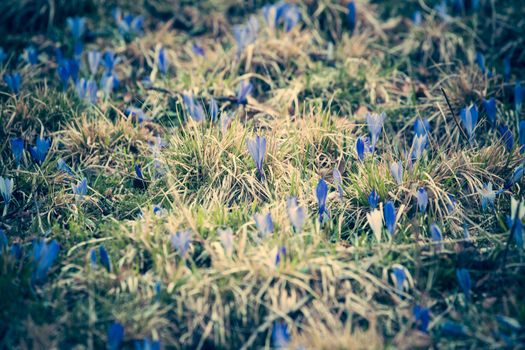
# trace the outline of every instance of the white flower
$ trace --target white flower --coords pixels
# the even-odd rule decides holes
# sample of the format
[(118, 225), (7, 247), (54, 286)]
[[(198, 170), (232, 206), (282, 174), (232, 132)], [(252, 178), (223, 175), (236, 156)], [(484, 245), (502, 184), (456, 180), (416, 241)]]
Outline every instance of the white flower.
[(367, 219), (370, 226), (378, 242), (382, 241), (381, 240), (382, 226), (383, 226), (381, 210), (377, 209), (376, 209), (367, 214)]

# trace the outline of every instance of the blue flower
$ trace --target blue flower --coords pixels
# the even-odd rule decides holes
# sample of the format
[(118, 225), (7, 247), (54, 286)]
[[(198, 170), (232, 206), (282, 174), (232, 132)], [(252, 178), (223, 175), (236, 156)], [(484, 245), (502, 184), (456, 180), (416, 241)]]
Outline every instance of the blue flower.
[(287, 211), (288, 217), (293, 227), (296, 232), (301, 232), (306, 217), (305, 208), (298, 205), (296, 197), (291, 197), (287, 199)]
[(125, 115), (132, 119), (132, 121), (139, 123), (150, 120), (151, 118), (147, 116), (143, 109), (135, 107), (128, 107), (124, 112)]
[(519, 122), (519, 136), (520, 154), (521, 154), (525, 153), (525, 120), (524, 122), (523, 120)]
[(36, 145), (34, 146), (29, 148), (30, 154), (34, 162), (40, 165), (44, 162), (47, 155), (49, 151), (49, 149), (51, 145), (51, 139), (49, 138), (45, 138), (43, 139), (38, 136), (36, 141)]
[(111, 272), (111, 261), (108, 253), (104, 245), (101, 245), (99, 248), (100, 260), (102, 266), (109, 272)]
[(219, 112), (219, 108), (217, 102), (214, 98), (211, 98), (209, 104), (209, 112), (210, 118), (212, 122), (216, 122), (218, 118)]
[(66, 173), (72, 176), (74, 175), (73, 171), (71, 169), (67, 164), (62, 158), (59, 158), (57, 162), (57, 169)]
[(478, 113), (477, 109), (475, 105), (471, 105), (470, 107), (461, 109), (460, 114), (461, 120), (466, 131), (469, 137), (469, 142), (473, 141), (474, 132), (478, 119)]
[(389, 234), (394, 235), (395, 231), (396, 221), (396, 212), (393, 201), (388, 201), (385, 205), (383, 210), (383, 214), (385, 223), (387, 230), (391, 233)]
[(121, 323), (115, 322), (108, 328), (107, 337), (107, 346), (108, 350), (119, 350), (121, 345), (124, 338), (125, 330), (124, 332), (124, 328)]
[(243, 104), (244, 106), (247, 102), (247, 96), (252, 92), (253, 88), (253, 86), (249, 80), (245, 81), (243, 81), (245, 80), (241, 81), (238, 88), (237, 95), (236, 99), (238, 104)]
[(456, 271), (456, 276), (460, 287), (465, 296), (468, 297), (471, 289), (471, 283), (470, 274), (468, 270), (464, 268), (458, 268)]
[(24, 140), (20, 138), (12, 138), (10, 141), (11, 149), (16, 165), (19, 166), (21, 162), (23, 156), (24, 146)]
[(148, 338), (146, 338), (141, 341), (136, 341), (134, 342), (134, 346), (135, 350), (159, 350), (161, 349), (161, 345), (160, 341), (153, 341)]
[(483, 54), (479, 52), (476, 52), (476, 62), (480, 69), (483, 74), (485, 74), (486, 73), (485, 58)]
[(397, 264), (393, 266), (392, 270), (393, 274), (392, 273), (392, 278), (394, 281), (396, 289), (401, 292), (405, 287), (408, 284), (407, 279), (406, 268), (401, 265)]
[(87, 53), (88, 64), (90, 72), (92, 76), (95, 76), (98, 70), (102, 57), (102, 53), (96, 50), (92, 50)]
[(266, 5), (262, 8), (263, 12), (263, 16), (267, 24), (271, 29), (276, 28), (282, 18), (284, 13), (289, 5), (289, 4), (283, 2), (279, 2), (276, 4), (270, 5)]
[(520, 111), (521, 109), (524, 93), (524, 91), (521, 85), (521, 83), (517, 83), (515, 86), (514, 91), (514, 99), (516, 111)]
[(101, 83), (105, 96), (110, 96), (114, 89), (118, 84), (118, 81), (114, 75), (104, 75), (102, 78)]
[(295, 27), (300, 20), (301, 19), (301, 15), (299, 9), (296, 5), (287, 5), (283, 14), (284, 22), (284, 28), (286, 32), (288, 32)]
[(10, 179), (6, 177), (0, 177), (0, 194), (2, 197), (6, 206), (10, 203), (14, 187), (14, 183), (13, 179)]
[(446, 320), (448, 321), (443, 322), (441, 329), (443, 333), (448, 334), (454, 336), (466, 336), (468, 333), (468, 329), (462, 324), (456, 322), (450, 321)]
[(443, 239), (441, 230), (437, 224), (436, 223), (432, 223), (430, 227), (430, 231), (432, 239), (437, 249), (442, 249), (443, 247), (443, 242), (442, 244)]
[(344, 191), (342, 185), (343, 182), (341, 173), (340, 172), (337, 168), (334, 168), (333, 172), (334, 186), (335, 184), (339, 195), (339, 198), (342, 199), (344, 195)]
[(514, 140), (512, 132), (510, 130), (506, 124), (500, 124), (498, 127), (498, 132), (500, 136), (502, 142), (505, 146), (508, 152), (511, 152), (513, 148), (514, 144)]
[(403, 181), (403, 169), (402, 162), (400, 161), (396, 162), (391, 163), (390, 168), (391, 174), (394, 179), (398, 185), (401, 185)]
[(430, 312), (428, 308), (420, 305), (415, 305), (412, 310), (412, 314), (413, 314), (417, 329), (423, 332), (427, 332), (430, 320)]
[(171, 243), (173, 248), (176, 249), (180, 256), (183, 258), (185, 257), (190, 247), (191, 239), (191, 230), (185, 230), (183, 231), (178, 231), (175, 233), (171, 235)]
[(422, 119), (418, 118), (415, 120), (414, 127), (414, 132), (416, 136), (420, 136), (427, 135), (430, 131), (430, 124), (428, 120), (429, 119), (420, 120)]
[(3, 79), (6, 84), (11, 92), (17, 95), (20, 91), (22, 80), (20, 73), (13, 73), (11, 74), (5, 74), (3, 75)]
[(424, 187), (420, 187), (417, 191), (416, 195), (418, 208), (419, 212), (424, 213), (426, 212), (429, 200), (428, 194)]
[(287, 253), (286, 247), (283, 246), (278, 249), (275, 259), (275, 265), (278, 266), (279, 266), (280, 262), (286, 257), (286, 253)]
[(356, 141), (356, 150), (358, 157), (358, 158), (360, 161), (364, 161), (365, 157), (366, 147), (365, 142), (362, 137), (358, 137)]
[(248, 139), (246, 140), (248, 150), (256, 166), (258, 172), (263, 178), (263, 164), (266, 153), (266, 147), (267, 143), (266, 138), (257, 135), (252, 139)]
[(30, 46), (26, 48), (25, 47), (23, 56), (27, 63), (33, 65), (34, 65), (38, 64), (38, 53), (34, 46)]
[(136, 175), (139, 180), (144, 180), (144, 177), (142, 171), (141, 166), (137, 164), (135, 164), (134, 168)]
[(118, 7), (114, 12), (114, 17), (116, 21), (119, 32), (124, 36), (129, 38), (131, 36), (138, 35), (142, 34), (143, 30), (143, 26), (144, 16), (136, 16), (129, 14), (123, 14), (121, 10)]
[(203, 108), (202, 104), (194, 101), (194, 99), (193, 95), (185, 94), (183, 94), (183, 100), (189, 115), (195, 122), (202, 122), (205, 118), (204, 108)]
[(234, 36), (238, 46), (237, 51), (238, 58), (247, 46), (255, 42), (257, 38), (259, 29), (259, 25), (256, 16), (251, 16), (249, 20), (245, 24), (241, 25), (234, 26), (233, 31)]
[(378, 194), (375, 190), (372, 190), (368, 197), (368, 202), (371, 209), (373, 209), (377, 208), (380, 198)]
[(524, 167), (525, 166), (521, 165), (514, 169), (512, 176), (508, 179), (506, 181), (504, 188), (498, 191), (497, 194), (501, 193), (505, 190), (509, 189), (511, 187), (516, 183), (520, 181), (524, 174)]
[(261, 236), (264, 238), (270, 234), (273, 233), (274, 229), (273, 223), (270, 212), (265, 213), (267, 214), (258, 213), (254, 214), (254, 216), (253, 217), (257, 228)]
[(374, 152), (377, 142), (381, 133), (384, 122), (386, 116), (384, 112), (379, 114), (373, 113), (367, 113), (366, 118), (368, 127), (371, 137), (371, 142), (370, 147), (372, 152)]
[(78, 82), (76, 86), (77, 91), (79, 98), (83, 99), (92, 103), (92, 104), (96, 104), (97, 98), (97, 90), (98, 90), (96, 82), (93, 80), (86, 80), (82, 78)]
[(497, 192), (493, 190), (493, 186), (491, 182), (484, 184), (482, 189), (479, 192), (481, 196), (481, 204), (483, 211), (485, 211), (490, 208), (494, 209), (494, 204), (496, 193)]
[(97, 254), (95, 249), (93, 247), (90, 251), (89, 257), (90, 263), (92, 268), (95, 268), (97, 265)]
[(111, 50), (107, 50), (104, 54), (102, 63), (104, 67), (104, 75), (113, 75), (114, 68), (115, 64), (119, 61), (118, 58), (115, 57), (115, 53)]
[(272, 328), (272, 347), (274, 348), (283, 350), (288, 348), (288, 346), (291, 340), (291, 336), (288, 327), (286, 323), (282, 321), (274, 321)]
[(422, 22), (422, 16), (421, 11), (417, 10), (416, 10), (413, 15), (413, 22), (414, 26), (421, 26)]
[(63, 91), (66, 91), (67, 90), (70, 74), (68, 69), (66, 65), (62, 64), (57, 68), (57, 72), (60, 80), (62, 83), (62, 87)]
[(82, 180), (77, 183), (77, 185), (73, 185), (73, 193), (81, 198), (86, 195), (88, 190), (87, 184), (87, 180), (88, 179), (84, 178)]
[(483, 107), (487, 115), (487, 117), (491, 126), (494, 127), (496, 124), (497, 114), (496, 101), (493, 97), (489, 99), (483, 99), (482, 104)]
[(355, 3), (352, 1), (348, 3), (347, 8), (348, 13), (347, 15), (347, 19), (349, 27), (351, 31), (354, 31), (356, 26), (357, 20), (357, 12)]
[(83, 35), (85, 31), (85, 18), (81, 17), (68, 17), (66, 20), (69, 29), (75, 42), (81, 41), (80, 40)]
[(57, 257), (60, 247), (57, 241), (53, 240), (48, 243), (44, 239), (40, 239), (33, 242), (33, 250), (32, 255), (34, 267), (35, 268), (32, 275), (32, 279), (33, 283), (43, 282), (47, 276), (49, 270), (53, 264)]
[(318, 183), (316, 189), (316, 195), (318, 203), (319, 209), (318, 208), (319, 220), (321, 222), (323, 222), (323, 219), (324, 215), (328, 215), (328, 213), (326, 207), (326, 202), (328, 191), (328, 187), (325, 181), (321, 178)]
[(164, 47), (160, 47), (158, 51), (157, 58), (157, 65), (159, 70), (162, 74), (166, 74), (168, 69), (168, 62), (166, 56)]
[(420, 159), (422, 156), (427, 144), (428, 140), (428, 139), (427, 135), (415, 135), (413, 139), (412, 145), (411, 147), (412, 159), (416, 161)]
[(192, 51), (198, 56), (203, 57), (205, 53), (203, 48), (197, 44), (195, 43), (193, 43), (192, 47)]

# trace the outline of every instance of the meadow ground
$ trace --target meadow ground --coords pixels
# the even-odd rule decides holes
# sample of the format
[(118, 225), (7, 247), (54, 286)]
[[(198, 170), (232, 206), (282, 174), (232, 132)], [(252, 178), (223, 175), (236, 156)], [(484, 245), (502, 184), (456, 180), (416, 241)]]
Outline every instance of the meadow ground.
[(525, 5), (519, 0), (396, 1), (392, 0), (291, 0), (272, 4), (258, 0), (136, 0), (75, 0), (31, 1), (5, 0), (0, 2), (0, 177), (0, 349), (306, 349), (525, 348), (525, 255), (523, 250), (525, 117), (521, 79), (525, 79)]

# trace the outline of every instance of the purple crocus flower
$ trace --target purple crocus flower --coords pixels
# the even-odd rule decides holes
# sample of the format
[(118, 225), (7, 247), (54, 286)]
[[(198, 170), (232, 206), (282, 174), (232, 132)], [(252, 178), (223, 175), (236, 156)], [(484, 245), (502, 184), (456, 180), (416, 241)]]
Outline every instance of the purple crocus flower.
[(244, 80), (240, 82), (237, 94), (237, 103), (240, 104), (245, 105), (247, 102), (247, 96), (252, 92), (253, 88), (253, 86), (249, 80), (244, 82)]
[(183, 100), (186, 107), (188, 113), (192, 119), (196, 122), (200, 122), (204, 121), (205, 117), (204, 109), (201, 103), (195, 101), (193, 95), (185, 94), (183, 94)]
[(383, 209), (383, 215), (385, 223), (387, 230), (391, 233), (389, 234), (394, 235), (395, 231), (396, 217), (396, 212), (394, 204), (392, 201), (388, 201), (385, 205)]
[(406, 268), (401, 265), (397, 264), (393, 266), (392, 271), (393, 272), (392, 276), (395, 283), (396, 289), (401, 292), (404, 288), (407, 281)]
[(96, 50), (92, 50), (87, 53), (88, 64), (90, 72), (92, 76), (95, 76), (98, 70), (102, 57), (102, 53)]
[(51, 139), (49, 138), (40, 138), (40, 136), (38, 136), (36, 141), (36, 145), (34, 146), (29, 148), (30, 154), (35, 163), (39, 165), (41, 165), (44, 161), (48, 153), (49, 149), (51, 145)]
[(17, 95), (20, 91), (22, 80), (20, 73), (13, 73), (11, 74), (5, 74), (3, 75), (3, 79), (6, 84), (11, 92)]
[(319, 209), (318, 208), (319, 220), (321, 222), (323, 222), (323, 217), (328, 214), (326, 207), (326, 202), (328, 191), (328, 187), (325, 181), (321, 178), (318, 183), (316, 189), (316, 195), (318, 203)]
[(186, 230), (182, 231), (178, 231), (175, 233), (171, 235), (171, 243), (173, 248), (176, 249), (179, 254), (182, 258), (184, 258), (189, 249), (191, 241), (191, 231), (189, 230)]
[(350, 30), (352, 33), (355, 29), (357, 21), (357, 15), (356, 6), (354, 1), (352, 1), (348, 3), (347, 8), (348, 13), (347, 14), (347, 19)]
[(474, 135), (475, 128), (478, 120), (478, 113), (477, 109), (475, 105), (470, 105), (472, 106), (461, 109), (460, 114), (461, 120), (466, 131), (469, 137), (469, 142), (472, 143)]
[(264, 238), (273, 233), (274, 229), (273, 223), (270, 212), (264, 213), (266, 214), (258, 213), (254, 214), (254, 220), (257, 228), (261, 236)]
[(168, 62), (166, 56), (164, 47), (160, 47), (159, 51), (158, 49), (157, 60), (157, 65), (159, 70), (162, 74), (166, 74), (168, 69)]
[(395, 180), (398, 185), (401, 185), (403, 181), (403, 166), (401, 161), (397, 161), (399, 162), (395, 162), (391, 163), (390, 168), (391, 174), (392, 176)]
[(216, 100), (213, 98), (211, 98), (209, 104), (209, 112), (210, 118), (212, 122), (216, 122), (218, 118), (219, 112), (219, 107)]
[(427, 135), (430, 131), (430, 124), (427, 118), (422, 120), (419, 118), (417, 118), (414, 124), (414, 132), (416, 136), (420, 136)]
[(288, 327), (286, 323), (282, 321), (277, 321), (273, 323), (272, 330), (272, 347), (276, 349), (287, 349), (291, 340), (291, 336)]
[(88, 189), (87, 184), (87, 180), (88, 179), (84, 178), (82, 180), (77, 183), (77, 185), (72, 185), (73, 189), (73, 193), (78, 196), (81, 197), (87, 194)]
[(489, 99), (483, 99), (482, 104), (483, 107), (486, 113), (488, 119), (491, 126), (494, 127), (496, 126), (497, 110), (496, 105), (496, 101), (493, 97)]
[(334, 168), (333, 173), (334, 185), (336, 186), (339, 196), (340, 199), (342, 199), (344, 195), (344, 191), (342, 186), (343, 182), (341, 173), (340, 172), (337, 168)]
[(67, 25), (70, 31), (75, 42), (81, 41), (80, 40), (83, 35), (85, 31), (85, 18), (81, 17), (69, 17), (66, 19)]
[(24, 49), (24, 51), (23, 56), (27, 63), (33, 65), (39, 64), (38, 63), (38, 52), (35, 47), (31, 46), (30, 46)]
[(306, 217), (305, 208), (299, 205), (296, 197), (290, 197), (287, 201), (287, 211), (288, 217), (296, 233), (297, 232), (301, 232)]
[(434, 223), (430, 226), (430, 231), (432, 239), (437, 249), (442, 249), (443, 247), (443, 242), (442, 244), (443, 239), (442, 237), (442, 233), (438, 225)]
[(257, 135), (252, 139), (248, 139), (246, 140), (248, 150), (256, 166), (256, 168), (260, 176), (263, 177), (263, 164), (266, 153), (266, 148), (267, 144), (266, 139), (267, 138)]
[(24, 140), (20, 138), (13, 138), (10, 140), (11, 150), (17, 166), (17, 168), (20, 164), (23, 156), (24, 146)]
[(476, 62), (480, 69), (483, 74), (485, 74), (487, 70), (485, 64), (485, 58), (483, 54), (479, 52), (476, 52)]
[(192, 51), (198, 56), (203, 57), (205, 53), (203, 48), (197, 44), (195, 42), (192, 46)]
[(119, 350), (123, 341), (125, 332), (123, 325), (117, 322), (115, 322), (108, 328), (107, 339), (107, 346), (108, 350)]
[(430, 312), (428, 308), (420, 305), (415, 305), (412, 310), (412, 312), (416, 325), (417, 329), (423, 332), (427, 332), (430, 320)]
[(377, 208), (380, 198), (378, 194), (375, 190), (372, 190), (368, 197), (368, 202), (371, 209), (373, 209)]
[(33, 242), (33, 248), (32, 257), (34, 266), (34, 270), (32, 276), (32, 282), (37, 283), (44, 282), (47, 276), (49, 270), (53, 264), (57, 257), (60, 247), (57, 241), (55, 240), (50, 241), (49, 243), (42, 239), (38, 239)]
[(383, 126), (384, 122), (386, 116), (384, 112), (379, 114), (373, 113), (367, 113), (366, 117), (368, 128), (371, 138), (371, 142), (370, 147), (372, 152), (374, 152), (377, 142), (382, 131)]
[(299, 9), (296, 5), (288, 5), (285, 10), (283, 14), (284, 24), (284, 28), (286, 32), (288, 32), (292, 30), (299, 22), (301, 18), (301, 15)]
[(417, 191), (416, 195), (417, 199), (417, 203), (419, 212), (424, 213), (426, 212), (429, 200), (427, 191), (426, 191), (424, 187), (420, 187)]
[(74, 175), (73, 171), (71, 169), (63, 159), (64, 158), (59, 158), (57, 162), (57, 169), (66, 173), (72, 176)]
[(104, 245), (101, 245), (99, 248), (100, 261), (102, 266), (109, 272), (111, 272), (111, 260), (107, 251)]

